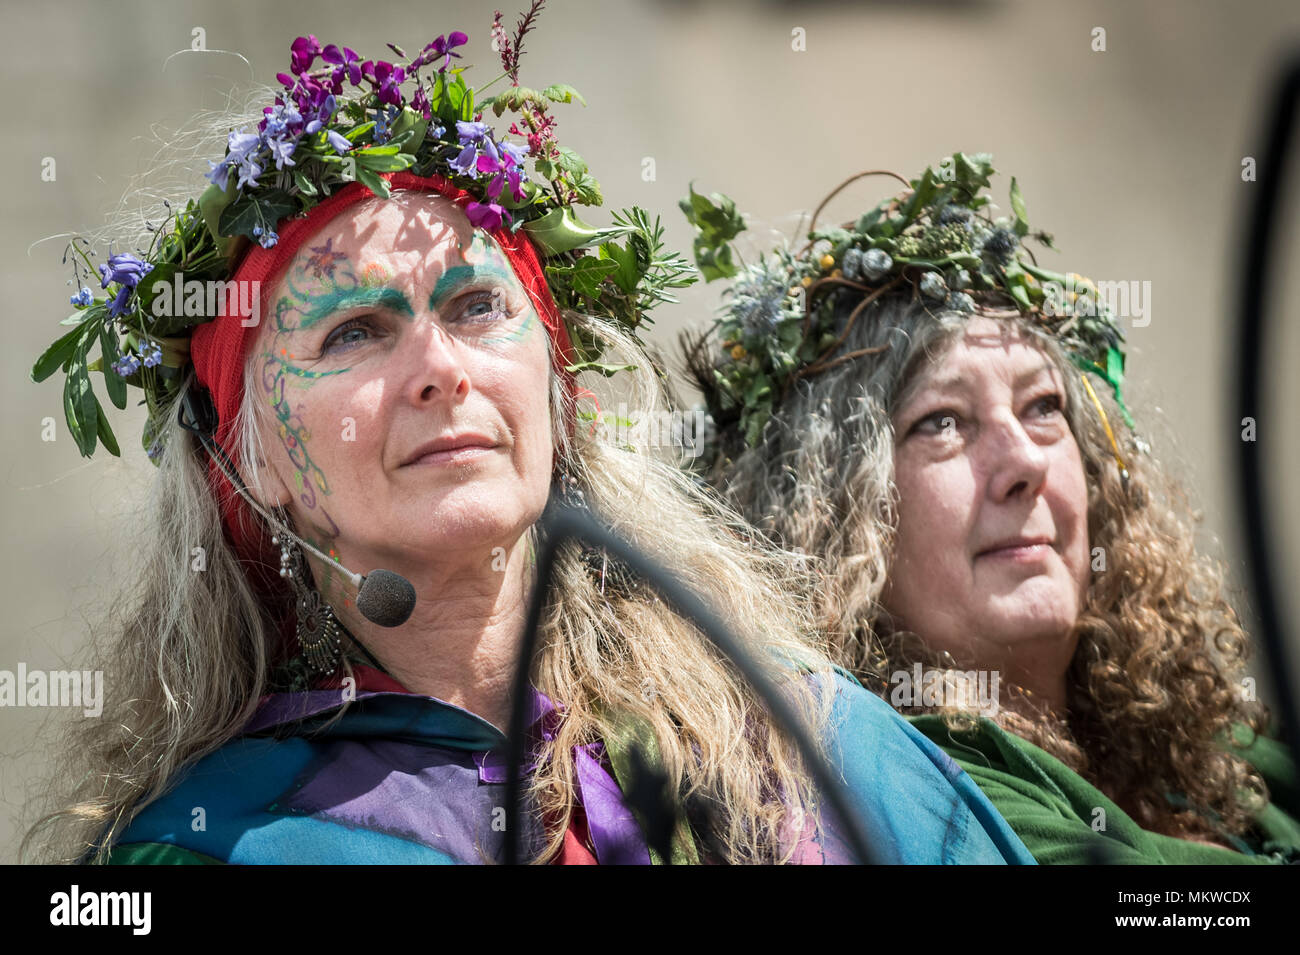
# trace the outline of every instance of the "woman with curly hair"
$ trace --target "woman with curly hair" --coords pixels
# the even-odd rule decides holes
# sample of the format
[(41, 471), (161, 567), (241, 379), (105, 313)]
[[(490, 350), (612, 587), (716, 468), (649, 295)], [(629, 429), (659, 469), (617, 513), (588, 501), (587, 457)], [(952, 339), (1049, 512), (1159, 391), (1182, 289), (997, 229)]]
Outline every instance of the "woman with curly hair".
[[(466, 36), (441, 35), (405, 65), (361, 60), (352, 50), (299, 37), (280, 93), (252, 132), (232, 131), (205, 193), (147, 233), (142, 257), (120, 251), (98, 269), (107, 300), (81, 288), (71, 330), (38, 360), (32, 377), (67, 371), (67, 420), (83, 454), (117, 445), (89, 381), (88, 349), (119, 408), (129, 384), (143, 389), (150, 410), (144, 443), (158, 468), (124, 593), (98, 638), (110, 690), (101, 718), (75, 725), (52, 804), (24, 844), (46, 860), (124, 863), (509, 862), (511, 836), (525, 860), (560, 864), (853, 861), (845, 819), (827, 810), (807, 757), (829, 762), (878, 862), (1033, 862), (970, 779), (880, 700), (832, 669), (794, 592), (802, 565), (762, 543), (670, 464), (580, 428), (578, 375), (604, 359), (625, 368), (634, 406), (655, 414), (659, 382), (633, 332), (645, 310), (690, 272), (639, 209), (598, 233), (578, 222), (572, 207), (600, 196), (577, 155), (556, 146), (549, 103), (572, 98), (568, 87), (505, 89), (528, 145), (497, 136), (460, 72), (446, 69)], [(552, 495), (587, 505), (748, 637), (750, 656), (810, 730), (811, 751), (801, 754), (737, 666), (624, 567), (564, 541), (542, 594), (536, 557)], [(524, 815), (512, 825), (504, 728), (525, 707)], [(539, 649), (518, 692), (516, 671), (533, 601), (540, 600)], [(496, 23), (495, 43), (511, 79), (533, 6), (512, 41)], [(595, 242), (601, 262), (621, 261), (616, 283), (591, 281)]]
[[(1196, 550), (1189, 501), (1140, 438), (1116, 430), (1132, 420), (1122, 400), (1122, 336), (1103, 297), (1090, 281), (1039, 268), (1020, 241), (1030, 234), (1018, 188), (1012, 179), (1012, 218), (993, 221), (984, 208), (992, 157), (958, 154), (852, 224), (811, 234), (808, 248), (751, 267), (731, 288), (731, 305), (718, 325), (719, 356), (709, 335), (686, 337), (688, 363), (720, 428), (711, 479), (752, 522), (779, 544), (823, 558), (815, 601), (834, 656), (902, 710), (976, 780), (1040, 862), (1263, 862), (1295, 857), (1300, 841), (1296, 799), (1295, 768), (1283, 745), (1262, 735), (1264, 715), (1243, 690), (1248, 640), (1223, 591), (1221, 569)], [(692, 219), (731, 226), (703, 233), (707, 261), (731, 262), (728, 240), (744, 228), (727, 199), (692, 196)]]

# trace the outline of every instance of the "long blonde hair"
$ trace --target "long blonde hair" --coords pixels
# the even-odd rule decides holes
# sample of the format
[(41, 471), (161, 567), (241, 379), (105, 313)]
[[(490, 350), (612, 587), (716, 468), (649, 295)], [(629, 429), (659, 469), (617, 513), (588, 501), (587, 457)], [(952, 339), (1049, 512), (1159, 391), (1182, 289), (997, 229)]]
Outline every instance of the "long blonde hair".
[[(1178, 836), (1211, 833), (1210, 815), (1230, 832), (1242, 832), (1264, 797), (1264, 783), (1246, 762), (1223, 751), (1221, 743), (1234, 721), (1261, 730), (1264, 711), (1244, 701), (1241, 682), (1250, 642), (1224, 593), (1223, 570), (1195, 547), (1193, 511), (1185, 491), (1162, 468), (1154, 453), (1139, 453), (1130, 439), (1124, 450), (1131, 486), (1123, 488), (1107, 436), (1074, 366), (1054, 340), (1028, 319), (1010, 320), (1058, 366), (1068, 389), (1066, 416), (1080, 451), (1087, 479), (1089, 539), (1106, 554), (1106, 571), (1094, 573), (1077, 627), (1078, 644), (1068, 675), (1068, 718), (1028, 719), (1003, 706), (996, 721), (1059, 758), (1103, 790), (1145, 828)], [(953, 675), (964, 663), (931, 652), (917, 635), (897, 631), (880, 602), (896, 537), (897, 508), (891, 416), (919, 370), (944, 352), (967, 322), (964, 314), (929, 310), (923, 303), (896, 294), (879, 299), (857, 320), (841, 350), (882, 349), (797, 383), (776, 410), (757, 448), (745, 449), (734, 434), (724, 441), (709, 477), (750, 520), (779, 545), (824, 556), (814, 601), (834, 659), (881, 692), (890, 674), (920, 662)], [(689, 368), (718, 411), (709, 339), (688, 335), (685, 340)], [(1105, 389), (1096, 389), (1111, 424), (1122, 430), (1121, 412)], [(951, 725), (970, 725), (973, 713), (949, 712)], [(1186, 810), (1171, 808), (1166, 793), (1186, 796)], [(858, 303), (848, 300), (836, 305), (844, 313)]]

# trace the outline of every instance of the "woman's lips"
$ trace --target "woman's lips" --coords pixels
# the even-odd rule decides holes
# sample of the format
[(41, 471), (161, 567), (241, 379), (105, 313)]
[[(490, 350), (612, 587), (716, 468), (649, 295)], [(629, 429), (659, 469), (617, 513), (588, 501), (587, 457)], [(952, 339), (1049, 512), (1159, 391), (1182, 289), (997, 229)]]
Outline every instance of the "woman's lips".
[(1052, 551), (1050, 544), (1040, 543), (1013, 546), (986, 551), (977, 556), (1003, 561), (1022, 563), (1030, 563), (1044, 560)]
[(495, 450), (495, 447), (490, 447), (479, 445), (465, 445), (457, 447), (428, 452), (410, 463), (406, 467), (434, 466), (438, 465), (468, 463), (485, 456)]

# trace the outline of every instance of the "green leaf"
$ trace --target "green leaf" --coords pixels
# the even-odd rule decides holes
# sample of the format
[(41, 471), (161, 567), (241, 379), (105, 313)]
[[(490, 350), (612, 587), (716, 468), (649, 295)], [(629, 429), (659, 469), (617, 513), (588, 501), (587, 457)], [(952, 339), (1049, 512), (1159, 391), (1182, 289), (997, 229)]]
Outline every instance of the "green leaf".
[(356, 155), (358, 169), (365, 169), (376, 172), (389, 172), (407, 169), (414, 163), (415, 157), (406, 153), (375, 155), (369, 151), (359, 151)]
[(342, 135), (351, 142), (356, 142), (363, 136), (372, 131), (375, 126), (374, 120), (355, 126), (347, 132)]
[(1010, 187), (1010, 202), (1015, 218), (1014, 230), (1017, 235), (1023, 237), (1029, 232), (1029, 228), (1025, 206), (1016, 178), (1012, 176)]
[(578, 153), (567, 147), (559, 147), (557, 156), (555, 160), (556, 164), (562, 170), (576, 176), (588, 171), (588, 166)]
[(78, 310), (59, 323), (64, 326), (79, 326), (90, 318), (106, 313), (106, 303), (102, 302), (96, 302), (90, 306), (85, 307), (77, 306)]
[(625, 248), (612, 241), (599, 245), (598, 255), (602, 259), (613, 261), (617, 266), (610, 275), (624, 293), (630, 295), (635, 292), (644, 271), (639, 267), (637, 252), (630, 244)]
[(688, 197), (680, 200), (679, 206), (697, 231), (694, 246), (696, 262), (705, 281), (734, 276), (738, 271), (729, 241), (745, 230), (747, 225), (730, 198), (716, 193), (708, 197), (695, 193), (691, 183)]
[(65, 415), (72, 435), (82, 455), (89, 458), (93, 453), (98, 431), (98, 403), (94, 396), (85, 362), (85, 346), (83, 342), (74, 357), (70, 373), (65, 383), (64, 396)]
[(295, 183), (302, 194), (309, 196), (316, 196), (319, 192), (300, 168), (295, 167), (293, 171), (293, 176)]
[(38, 383), (44, 381), (75, 354), (78, 345), (86, 330), (85, 327), (77, 327), (62, 336), (49, 346), (36, 361), (31, 372), (32, 381)]
[[(171, 296), (171, 284), (178, 269), (177, 263), (162, 263), (155, 266), (150, 272), (136, 287), (136, 297), (142, 316), (150, 320), (150, 329), (161, 335), (170, 334), (193, 323), (192, 317), (187, 321), (186, 316), (157, 316), (154, 312), (154, 303), (159, 294)], [(160, 293), (155, 292), (155, 284), (162, 282), (165, 290)]]
[(102, 409), (96, 399), (96, 429), (99, 440), (112, 455), (120, 457), (120, 450), (114, 434)]
[(570, 207), (565, 206), (551, 211), (545, 215), (525, 223), (523, 229), (545, 255), (550, 256), (591, 245), (608, 238), (613, 234), (621, 234), (624, 230), (597, 229), (583, 222), (575, 215)]
[(428, 123), (421, 114), (415, 111), (408, 106), (404, 106), (398, 116), (393, 122), (390, 128), (391, 136), (390, 142), (397, 141), (404, 151), (414, 154), (419, 146), (424, 140), (427, 133)]
[(592, 361), (586, 361), (566, 366), (566, 370), (574, 374), (583, 371), (596, 371), (607, 377), (611, 377), (621, 371), (630, 371), (636, 369), (637, 365), (613, 365)]
[(584, 256), (568, 269), (549, 267), (545, 270), (563, 280), (567, 277), (574, 291), (584, 297), (594, 299), (599, 297), (599, 285), (618, 268), (618, 264), (612, 261), (591, 256)]
[(356, 170), (356, 179), (369, 188), (375, 195), (386, 199), (390, 197), (390, 186), (387, 180), (383, 179), (373, 171), (358, 163)]
[[(501, 117), (506, 110), (514, 112), (520, 112), (531, 102), (542, 104), (544, 94), (527, 87), (516, 86), (481, 101), (480, 107), (485, 110), (490, 107), (496, 116)], [(453, 99), (453, 106), (460, 105)]]
[[(991, 154), (981, 153), (970, 155), (957, 152), (954, 156), (956, 168), (956, 184), (959, 190), (959, 200), (973, 200), (979, 190), (990, 186), (990, 176), (993, 172)], [(967, 205), (974, 205), (974, 201), (966, 201)]]
[(599, 206), (603, 204), (603, 195), (598, 182), (590, 173), (584, 172), (574, 178), (571, 182), (572, 189), (577, 193), (577, 201), (585, 205)]
[(585, 100), (575, 88), (567, 84), (555, 84), (544, 89), (541, 95), (554, 103), (569, 103), (576, 98), (584, 107), (587, 105)]
[(291, 215), (299, 209), (299, 202), (283, 190), (260, 190), (255, 194), (246, 195), (229, 206), (221, 213), (219, 225), (220, 233), (225, 236), (243, 235), (255, 240), (253, 229), (258, 226), (264, 231), (274, 231), (279, 221)]
[(230, 235), (221, 231), (220, 224), (227, 209), (238, 197), (237, 176), (228, 176), (227, 188), (223, 191), (213, 183), (201, 194), (198, 205), (203, 219), (208, 231), (214, 240), (219, 254), (223, 257), (228, 257), (233, 241)]
[(389, 144), (368, 147), (354, 151), (353, 155), (359, 158), (363, 156), (374, 157), (396, 155), (400, 150), (400, 146), (390, 143)]
[(934, 199), (938, 190), (935, 176), (931, 167), (927, 167), (920, 180), (913, 181), (913, 194), (902, 209), (902, 217), (909, 222), (917, 218), (921, 213)]
[(101, 369), (104, 376), (106, 390), (112, 403), (120, 410), (125, 409), (127, 401), (126, 383), (112, 368), (113, 363), (119, 358), (119, 352), (116, 334), (106, 322), (100, 326), (101, 360)]

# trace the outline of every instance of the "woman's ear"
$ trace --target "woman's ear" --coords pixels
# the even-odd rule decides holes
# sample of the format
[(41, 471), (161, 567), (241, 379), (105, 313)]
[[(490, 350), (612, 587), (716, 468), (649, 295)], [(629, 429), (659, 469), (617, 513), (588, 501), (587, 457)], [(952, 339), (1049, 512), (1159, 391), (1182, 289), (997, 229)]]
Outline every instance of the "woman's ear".
[(239, 475), (250, 495), (263, 507), (269, 509), (285, 507), (293, 498), (292, 492), (275, 467), (271, 466), (263, 459), (258, 457), (255, 468), (249, 468), (241, 464), (238, 469)]

